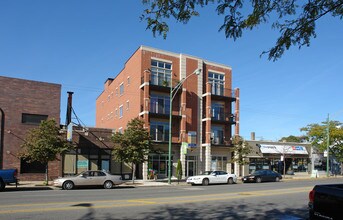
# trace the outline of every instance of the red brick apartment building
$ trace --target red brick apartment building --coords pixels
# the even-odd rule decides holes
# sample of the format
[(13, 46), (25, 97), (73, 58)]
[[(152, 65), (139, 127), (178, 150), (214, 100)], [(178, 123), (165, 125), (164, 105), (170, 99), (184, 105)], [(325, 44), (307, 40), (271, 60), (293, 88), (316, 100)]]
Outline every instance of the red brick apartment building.
[[(168, 160), (170, 97), (170, 86), (174, 89), (177, 85), (181, 85), (180, 89), (173, 92), (172, 105), (172, 149), (171, 153), (172, 159), (172, 176), (175, 176), (176, 166), (179, 159), (182, 163), (184, 177), (190, 176), (201, 173), (206, 170), (212, 170), (216, 169), (228, 171), (229, 173), (238, 172), (230, 161), (232, 153), (231, 138), (233, 134), (239, 134), (239, 89), (232, 90), (232, 71), (231, 67), (202, 59), (194, 56), (165, 51), (141, 45), (127, 61), (121, 72), (114, 78), (108, 78), (105, 83), (104, 90), (96, 100), (96, 127), (109, 128), (121, 133), (126, 127), (128, 121), (135, 117), (139, 117), (145, 122), (145, 126), (149, 129), (151, 136), (157, 147), (162, 153), (149, 155), (149, 161), (137, 167), (140, 172), (138, 176), (145, 179), (149, 169), (153, 169), (158, 174), (158, 178), (166, 178), (168, 174)], [(182, 147), (186, 141), (188, 146), (186, 150)]]
[[(29, 130), (37, 127), (41, 121), (50, 118), (54, 118), (58, 124), (60, 120), (60, 107), (61, 85), (49, 83), (5, 77), (0, 76), (0, 162), (0, 168), (4, 169), (9, 168), (17, 168), (19, 180), (44, 180), (45, 166), (38, 163), (27, 163), (25, 160), (18, 158), (17, 154), (19, 153), (21, 146), (26, 135)], [(58, 161), (54, 161), (49, 164), (49, 170), (50, 176), (58, 176), (62, 173)]]

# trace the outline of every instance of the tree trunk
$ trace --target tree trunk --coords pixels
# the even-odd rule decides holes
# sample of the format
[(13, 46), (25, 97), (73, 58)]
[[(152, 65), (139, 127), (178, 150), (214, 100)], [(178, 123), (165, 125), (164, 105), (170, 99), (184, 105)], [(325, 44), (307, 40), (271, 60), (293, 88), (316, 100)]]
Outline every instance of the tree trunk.
[(132, 161), (132, 182), (134, 185), (135, 173), (135, 165)]
[(45, 185), (48, 185), (48, 163), (46, 163), (46, 167), (45, 178)]

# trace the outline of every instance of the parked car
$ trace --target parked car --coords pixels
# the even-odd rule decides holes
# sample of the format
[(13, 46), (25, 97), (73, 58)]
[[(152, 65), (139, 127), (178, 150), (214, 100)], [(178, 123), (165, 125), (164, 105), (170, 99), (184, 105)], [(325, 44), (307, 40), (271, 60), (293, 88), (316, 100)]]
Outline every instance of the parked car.
[(61, 187), (62, 189), (69, 190), (75, 188), (73, 187), (88, 186), (102, 186), (106, 189), (111, 189), (115, 185), (119, 185), (123, 183), (122, 179), (120, 175), (112, 175), (104, 171), (85, 171), (76, 176), (66, 177), (56, 179), (53, 181), (53, 185), (57, 187)]
[(3, 191), (5, 188), (6, 184), (13, 183), (18, 183), (17, 174), (17, 169), (3, 169), (5, 170), (0, 170), (0, 191)]
[(228, 174), (227, 172), (223, 171), (205, 171), (204, 174), (195, 176), (190, 176), (192, 177), (187, 178), (186, 182), (189, 184), (193, 185), (200, 184), (204, 185), (215, 184), (223, 183), (232, 184), (237, 182), (237, 178), (235, 174)]
[(250, 182), (255, 182), (257, 183), (271, 181), (279, 182), (282, 178), (282, 175), (278, 173), (271, 170), (258, 170), (253, 173), (249, 175), (243, 177), (242, 180), (243, 183)]
[(343, 184), (329, 184), (325, 185), (317, 185), (310, 191), (309, 196), (309, 220), (316, 219), (342, 219), (343, 213)]

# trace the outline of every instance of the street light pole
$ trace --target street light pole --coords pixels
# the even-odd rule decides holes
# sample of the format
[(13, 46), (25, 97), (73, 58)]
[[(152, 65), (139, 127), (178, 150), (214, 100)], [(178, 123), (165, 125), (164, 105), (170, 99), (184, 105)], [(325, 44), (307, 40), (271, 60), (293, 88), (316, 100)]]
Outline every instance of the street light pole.
[(329, 124), (329, 115), (328, 113), (327, 122), (327, 177), (329, 177), (329, 150), (330, 140), (330, 136), (329, 131), (330, 133)]
[(198, 75), (200, 74), (202, 70), (200, 69), (196, 69), (193, 73), (184, 78), (173, 88), (172, 86), (172, 82), (170, 82), (170, 103), (169, 122), (169, 131), (168, 150), (168, 184), (171, 184), (171, 166), (172, 168), (171, 161), (171, 154), (172, 136), (172, 102), (176, 95), (178, 91), (181, 87), (184, 82), (191, 76), (194, 74)]

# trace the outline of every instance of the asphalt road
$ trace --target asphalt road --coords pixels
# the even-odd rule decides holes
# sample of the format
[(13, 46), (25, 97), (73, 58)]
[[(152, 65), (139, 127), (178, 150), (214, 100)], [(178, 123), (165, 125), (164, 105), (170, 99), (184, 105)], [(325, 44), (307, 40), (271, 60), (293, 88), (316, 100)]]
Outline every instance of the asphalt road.
[(307, 211), (308, 193), (315, 184), (338, 183), (343, 182), (342, 178), (332, 179), (300, 180), (275, 183), (247, 184), (196, 186), (189, 186), (185, 185), (156, 187), (118, 187), (111, 190), (99, 189), (79, 189), (70, 191), (60, 190), (38, 190), (16, 191), (6, 191), (0, 193), (0, 220), (13, 219), (46, 219), (50, 220), (59, 219), (79, 219), (86, 220), (105, 219), (109, 220), (116, 219), (282, 219), (286, 220), (301, 219), (306, 219), (308, 215)]

